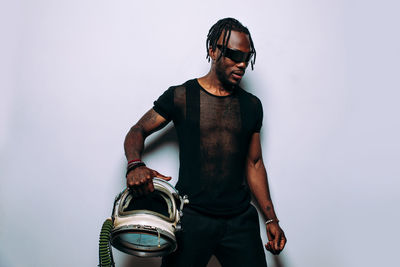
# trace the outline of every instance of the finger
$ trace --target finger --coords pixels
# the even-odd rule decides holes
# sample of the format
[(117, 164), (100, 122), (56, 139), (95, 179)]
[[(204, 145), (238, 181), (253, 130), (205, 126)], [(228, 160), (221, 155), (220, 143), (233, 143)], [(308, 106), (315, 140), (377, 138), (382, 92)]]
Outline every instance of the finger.
[(280, 253), (283, 249), (285, 245), (286, 241), (284, 234), (280, 234), (276, 240), (274, 240), (274, 250), (277, 256), (278, 255), (280, 254)]
[(279, 246), (280, 248), (279, 244), (281, 239), (281, 235), (278, 235), (273, 241), (273, 247), (275, 251), (279, 251)]
[(135, 184), (133, 180), (127, 180), (127, 188), (132, 189), (135, 187)]
[(146, 180), (144, 181), (142, 185), (143, 189), (143, 191), (144, 191), (146, 195), (154, 191), (153, 180), (153, 179), (152, 175), (148, 175), (147, 177), (146, 175)]
[(266, 245), (265, 246), (267, 250), (274, 254), (274, 251), (272, 245), (272, 241), (268, 241)]
[(136, 188), (132, 187), (128, 190), (130, 190), (130, 194), (134, 197), (137, 197), (139, 194)]
[(284, 235), (280, 241), (280, 243), (279, 246), (280, 244), (279, 249), (282, 250), (283, 250), (287, 241), (285, 236)]
[(166, 176), (162, 174), (161, 174), (158, 172), (154, 170), (153, 169), (154, 175), (153, 173), (154, 177), (160, 178), (164, 180), (168, 181), (172, 179), (170, 176)]
[(128, 175), (126, 179), (126, 183), (128, 188), (132, 187), (134, 184), (133, 178), (132, 175)]
[(271, 233), (268, 228), (269, 227), (266, 227), (266, 231), (267, 235), (269, 241), (273, 240), (273, 237)]
[(136, 196), (140, 197), (138, 196), (143, 196), (144, 194), (142, 187), (138, 186), (139, 187), (135, 187), (135, 190)]
[(144, 196), (145, 195), (149, 194), (148, 184), (146, 183), (142, 185), (141, 188), (143, 192)]
[(277, 250), (276, 249), (274, 243), (274, 241), (271, 241), (271, 252), (275, 255), (276, 255), (280, 252)]
[(145, 173), (142, 177), (141, 184), (143, 184), (143, 185), (148, 183), (148, 181), (152, 180), (154, 176), (153, 173), (154, 172), (149, 172)]
[(154, 185), (152, 179), (150, 182), (149, 180), (147, 187), (149, 192), (154, 192)]
[(276, 255), (277, 251), (275, 245), (275, 239), (273, 239), (269, 241), (268, 242), (270, 248), (270, 252), (275, 255)]

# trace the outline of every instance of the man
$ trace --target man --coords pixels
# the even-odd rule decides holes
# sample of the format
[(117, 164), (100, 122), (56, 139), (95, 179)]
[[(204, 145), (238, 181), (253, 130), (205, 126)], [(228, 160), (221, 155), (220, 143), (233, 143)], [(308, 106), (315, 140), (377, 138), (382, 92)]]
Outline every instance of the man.
[(125, 139), (125, 151), (128, 162), (127, 186), (139, 194), (147, 194), (155, 189), (151, 180), (156, 177), (168, 180), (172, 179), (149, 168), (140, 160), (146, 137), (172, 120), (177, 132), (180, 151), (180, 162), (179, 179), (176, 187), (181, 194), (188, 195), (191, 204), (185, 207), (182, 219), (183, 231), (177, 234), (178, 250), (163, 258), (162, 266), (206, 266), (211, 256), (215, 255), (223, 266), (267, 266), (259, 230), (257, 211), (250, 203), (250, 191), (255, 197), (266, 220), (266, 228), (269, 241), (264, 247), (274, 254), (279, 254), (285, 246), (286, 240), (284, 233), (280, 227), (270, 196), (266, 172), (262, 158), (260, 139), (260, 130), (263, 116), (261, 103), (258, 98), (238, 87), (249, 63), (253, 69), (256, 54), (250, 32), (240, 22), (232, 18), (225, 18), (214, 24), (207, 35), (207, 58), (212, 61), (209, 73), (201, 78), (190, 80), (181, 85), (171, 87), (155, 102), (153, 107), (130, 130)]

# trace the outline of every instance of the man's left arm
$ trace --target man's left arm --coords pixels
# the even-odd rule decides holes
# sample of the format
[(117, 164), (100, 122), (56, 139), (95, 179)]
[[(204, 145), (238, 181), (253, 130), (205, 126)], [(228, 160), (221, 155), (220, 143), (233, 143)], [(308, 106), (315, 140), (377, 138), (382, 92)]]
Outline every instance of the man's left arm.
[(286, 243), (286, 237), (279, 225), (279, 221), (274, 210), (274, 207), (270, 195), (266, 170), (263, 162), (262, 155), (260, 137), (260, 133), (254, 133), (251, 138), (246, 165), (246, 175), (249, 187), (257, 201), (267, 222), (266, 226), (266, 230), (269, 242), (265, 245), (267, 250), (276, 255), (282, 251)]

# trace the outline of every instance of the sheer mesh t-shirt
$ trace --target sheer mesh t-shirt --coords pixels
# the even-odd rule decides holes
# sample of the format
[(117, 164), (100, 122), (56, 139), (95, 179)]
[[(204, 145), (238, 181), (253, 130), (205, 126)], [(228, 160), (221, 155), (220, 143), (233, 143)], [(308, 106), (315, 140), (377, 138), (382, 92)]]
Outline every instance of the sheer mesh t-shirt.
[(261, 102), (258, 98), (238, 87), (229, 96), (218, 96), (208, 93), (198, 82), (196, 78), (188, 81), (181, 85), (169, 87), (154, 103), (154, 110), (166, 119), (173, 121), (177, 133), (179, 145), (179, 158), (180, 162), (179, 177), (176, 187), (181, 195), (189, 195), (190, 207), (203, 213), (219, 215), (231, 215), (240, 213), (246, 209), (250, 202), (250, 194), (245, 179), (245, 164), (251, 135), (260, 131), (263, 115)]

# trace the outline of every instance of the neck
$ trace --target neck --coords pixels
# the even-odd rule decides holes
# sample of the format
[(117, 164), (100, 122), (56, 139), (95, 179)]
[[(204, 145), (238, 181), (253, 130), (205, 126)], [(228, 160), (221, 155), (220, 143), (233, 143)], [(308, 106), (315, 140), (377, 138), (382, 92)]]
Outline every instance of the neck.
[(226, 85), (221, 82), (217, 76), (216, 73), (211, 70), (210, 71), (210, 72), (204, 76), (198, 79), (198, 81), (203, 88), (210, 93), (216, 95), (221, 96), (231, 95), (234, 89), (236, 87), (232, 85)]

